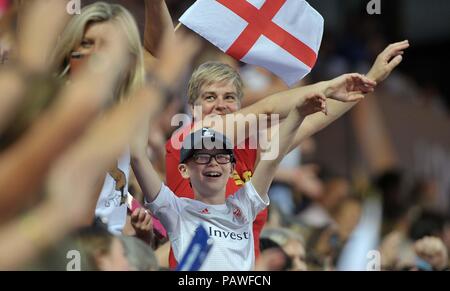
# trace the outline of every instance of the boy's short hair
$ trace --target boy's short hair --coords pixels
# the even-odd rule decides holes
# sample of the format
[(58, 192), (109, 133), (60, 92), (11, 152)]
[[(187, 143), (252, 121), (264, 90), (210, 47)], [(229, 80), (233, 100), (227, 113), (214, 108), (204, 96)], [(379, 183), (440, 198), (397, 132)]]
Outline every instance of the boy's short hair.
[(243, 82), (240, 75), (234, 68), (229, 65), (219, 62), (206, 62), (199, 66), (193, 73), (189, 82), (188, 87), (188, 102), (190, 105), (194, 105), (196, 101), (200, 96), (200, 92), (201, 88), (205, 85), (210, 85), (214, 83), (222, 82), (227, 81), (227, 82), (231, 81), (235, 87), (238, 95), (238, 100), (241, 101), (243, 97)]
[(234, 163), (235, 161), (234, 157), (233, 146), (229, 139), (225, 136), (218, 132), (210, 128), (203, 128), (190, 134), (184, 139), (180, 152), (180, 165), (186, 161), (193, 156), (196, 150), (205, 149), (224, 149), (231, 157), (231, 162)]

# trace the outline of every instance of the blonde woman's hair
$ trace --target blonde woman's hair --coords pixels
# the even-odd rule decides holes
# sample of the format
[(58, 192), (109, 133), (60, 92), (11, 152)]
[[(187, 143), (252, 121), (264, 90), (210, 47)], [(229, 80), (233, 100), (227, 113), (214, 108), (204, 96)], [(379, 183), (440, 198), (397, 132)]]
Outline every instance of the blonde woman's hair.
[(189, 82), (188, 89), (188, 102), (190, 105), (194, 105), (196, 101), (200, 96), (200, 90), (204, 85), (208, 86), (214, 83), (227, 82), (232, 82), (236, 89), (238, 96), (238, 100), (241, 101), (243, 97), (243, 82), (238, 72), (234, 68), (229, 65), (223, 63), (217, 62), (206, 62), (198, 67), (193, 73)]
[(93, 23), (100, 23), (110, 21), (116, 22), (125, 32), (127, 37), (130, 53), (135, 57), (131, 63), (129, 71), (125, 80), (116, 89), (116, 93), (115, 100), (120, 100), (134, 92), (144, 84), (145, 76), (143, 49), (138, 28), (134, 18), (130, 12), (121, 5), (102, 2), (97, 2), (83, 8), (80, 15), (75, 15), (67, 25), (63, 33), (58, 42), (53, 55), (60, 76), (65, 78), (70, 69), (70, 56), (73, 51), (81, 42), (84, 36), (87, 27)]

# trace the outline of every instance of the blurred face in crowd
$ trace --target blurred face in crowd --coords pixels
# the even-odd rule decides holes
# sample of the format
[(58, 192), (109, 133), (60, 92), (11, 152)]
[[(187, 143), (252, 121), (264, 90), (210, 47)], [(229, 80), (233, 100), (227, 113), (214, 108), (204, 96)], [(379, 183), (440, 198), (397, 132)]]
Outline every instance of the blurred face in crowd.
[(324, 194), (321, 200), (322, 204), (327, 210), (332, 211), (336, 209), (339, 205), (348, 195), (350, 189), (348, 181), (342, 178), (337, 178), (329, 180), (325, 184)]
[[(129, 64), (121, 70), (119, 78), (115, 83), (114, 93), (110, 95), (116, 101), (123, 100), (141, 88), (145, 82), (144, 52), (138, 27), (133, 16), (127, 9), (120, 5), (98, 1), (84, 7), (81, 12), (70, 19), (63, 32), (60, 36), (53, 53), (53, 57), (58, 68), (58, 73), (59, 77), (65, 80), (70, 80), (72, 74), (77, 72), (81, 66), (91, 55), (107, 48), (112, 50), (116, 45), (111, 43), (121, 38), (121, 42), (126, 45), (129, 53)], [(97, 64), (93, 64), (94, 69)]]
[(307, 266), (305, 260), (305, 250), (303, 246), (300, 242), (296, 240), (290, 239), (283, 247), (283, 249), (290, 258), (291, 258), (292, 262), (292, 267), (289, 271), (307, 271)]
[(344, 201), (337, 212), (335, 216), (335, 220), (338, 226), (338, 231), (340, 236), (342, 240), (346, 240), (351, 234), (358, 223), (362, 212), (361, 205), (357, 200), (349, 199)]
[[(76, 54), (70, 59), (71, 71), (69, 72), (73, 73), (77, 71), (82, 63), (87, 60), (90, 55), (97, 52), (103, 48), (106, 43), (105, 35), (112, 29), (117, 29), (117, 26), (115, 26), (109, 21), (104, 21), (102, 22), (98, 22), (88, 25), (80, 44), (73, 50)], [(82, 57), (76, 57), (80, 55)]]
[(331, 225), (326, 228), (322, 230), (316, 242), (312, 246), (312, 247), (309, 251), (313, 253), (317, 257), (319, 265), (322, 267), (332, 267), (326, 265), (331, 263), (335, 258), (342, 243), (340, 240), (336, 227)]
[(97, 255), (96, 259), (99, 269), (103, 271), (128, 271), (132, 270), (126, 257), (125, 250), (121, 241), (116, 237), (112, 241), (110, 251), (105, 254), (101, 254)]
[(443, 241), (447, 248), (450, 254), (450, 223), (448, 220), (446, 224), (445, 224), (442, 236)]
[[(231, 157), (227, 151), (215, 149), (213, 150), (199, 150), (184, 164), (179, 164), (179, 170), (183, 178), (190, 179), (194, 192), (196, 195), (198, 200), (208, 202), (211, 204), (218, 204), (224, 203), (226, 185), (234, 170), (234, 166), (231, 162)], [(217, 198), (218, 198), (222, 201), (215, 203)]]
[(202, 109), (202, 116), (203, 118), (208, 115), (223, 115), (235, 112), (239, 110), (241, 105), (238, 97), (238, 93), (236, 88), (232, 81), (224, 81), (222, 82), (217, 82), (210, 84), (203, 85), (200, 90), (200, 94), (195, 104), (196, 106), (200, 105)]

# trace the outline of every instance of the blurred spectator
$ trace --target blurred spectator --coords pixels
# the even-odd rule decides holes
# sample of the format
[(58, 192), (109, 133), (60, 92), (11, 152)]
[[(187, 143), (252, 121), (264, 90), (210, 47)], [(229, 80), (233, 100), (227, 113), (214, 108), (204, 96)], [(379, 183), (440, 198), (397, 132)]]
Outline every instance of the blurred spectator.
[(77, 236), (79, 243), (81, 252), (84, 256), (81, 260), (85, 259), (87, 262), (87, 270), (96, 271), (128, 271), (132, 269), (127, 258), (126, 250), (122, 241), (118, 238), (109, 233), (106, 229), (99, 227), (92, 227), (81, 230)]
[(322, 192), (319, 194), (317, 199), (311, 203), (308, 207), (302, 210), (297, 216), (300, 222), (308, 227), (319, 228), (326, 226), (333, 223), (332, 214), (338, 209), (345, 198), (349, 196), (350, 188), (349, 181), (341, 176), (333, 174), (328, 174), (322, 169), (322, 175), (318, 174), (324, 184)]
[(139, 239), (134, 237), (126, 236), (119, 237), (122, 242), (124, 246), (127, 259), (130, 265), (130, 269), (134, 271), (155, 271), (159, 270), (159, 266), (155, 255), (151, 247), (143, 242)]
[(448, 258), (448, 254), (447, 250), (445, 246), (440, 238), (427, 236), (417, 241), (414, 244), (414, 250), (416, 254), (419, 259), (424, 261), (429, 264), (420, 265), (422, 264), (417, 264), (416, 267), (419, 270), (434, 270), (438, 271), (449, 270)]
[(357, 199), (350, 197), (344, 197), (335, 207), (329, 215), (330, 221), (326, 224), (312, 228), (309, 233), (306, 250), (307, 252), (307, 261), (313, 269), (328, 270), (335, 268), (343, 247), (349, 239), (352, 233), (360, 220), (361, 212), (361, 202)]
[[(132, 137), (131, 128), (125, 129), (131, 117), (109, 119), (111, 108), (121, 108), (123, 113), (129, 112), (111, 101), (128, 98), (133, 77), (124, 75), (142, 70), (133, 65), (145, 67), (153, 75), (157, 70), (159, 56), (161, 66), (168, 68), (157, 79), (167, 77), (173, 63), (189, 63), (189, 52), (181, 46), (177, 49), (161, 46), (163, 33), (158, 32), (160, 28), (174, 30), (168, 11), (161, 12), (159, 8), (166, 2), (174, 21), (195, 1), (156, 0), (112, 0), (105, 4), (92, 0), (82, 1), (111, 8), (111, 3), (121, 3), (134, 14), (124, 22), (136, 20), (142, 32), (128, 30), (125, 43), (134, 44), (134, 61), (130, 67), (116, 52), (92, 49), (117, 63), (109, 62), (107, 73), (97, 74), (82, 66), (91, 49), (85, 39), (100, 23), (86, 23), (75, 32), (69, 28), (64, 35), (55, 30), (64, 28), (66, 19), (53, 19), (46, 9), (30, 9), (36, 14), (27, 25), (26, 4), (31, 1), (16, 0), (19, 10), (11, 10), (0, 16), (0, 123), (0, 185), (3, 190), (0, 200), (0, 268), (13, 269), (27, 266), (30, 259), (52, 246), (75, 229), (92, 222), (94, 205), (88, 201), (96, 198), (106, 175), (109, 180), (105, 203), (110, 205), (121, 204), (120, 225), (124, 222), (126, 188), (143, 203), (139, 187), (131, 174), (127, 177), (129, 165), (126, 149), (119, 170), (115, 151)], [(449, 111), (444, 102), (448, 96), (442, 59), (447, 55), (448, 39), (435, 39), (436, 45), (425, 39), (415, 41), (406, 58), (403, 52), (407, 47), (378, 55), (378, 70), (370, 70), (368, 75), (380, 82), (405, 58), (400, 72), (395, 72), (376, 94), (359, 103), (352, 116), (355, 133), (349, 131), (348, 120), (343, 121), (344, 133), (334, 129), (329, 155), (322, 139), (318, 139), (317, 146), (324, 158), (323, 168), (344, 169), (346, 174), (356, 172), (365, 184), (360, 188), (362, 194), (375, 190), (383, 196), (383, 231), (379, 246), (383, 270), (447, 270), (450, 247), (450, 221), (447, 216), (445, 184), (448, 175), (444, 165), (439, 170), (445, 174), (433, 172), (440, 164), (445, 165), (447, 154), (445, 144), (440, 142), (446, 125), (430, 130), (431, 142), (422, 148), (420, 154), (432, 157), (430, 164), (423, 163), (424, 173), (404, 166), (401, 160), (409, 157), (400, 145), (406, 140), (399, 132), (418, 131), (412, 134), (415, 141), (424, 138), (417, 132), (428, 129), (413, 123), (413, 129), (396, 123), (402, 115), (408, 122), (413, 114), (404, 104), (419, 104), (424, 111), (432, 108), (434, 114), (445, 118)], [(260, 243), (262, 254), (256, 265), (257, 270), (305, 269), (302, 264), (306, 261), (309, 269), (333, 270), (340, 252), (357, 224), (361, 213), (361, 201), (350, 195), (351, 186), (360, 181), (337, 175), (321, 176), (317, 165), (304, 165), (303, 148), (294, 150), (285, 160), (272, 187), (268, 226), (280, 231), (278, 239), (262, 238)], [(391, 12), (392, 5), (378, 18), (354, 15), (351, 9), (340, 11), (340, 24), (326, 27), (318, 62), (308, 79), (312, 82), (331, 78), (349, 71), (366, 71), (371, 61), (393, 36), (407, 35), (402, 19), (408, 12)], [(156, 250), (154, 255), (149, 246), (134, 238), (113, 237), (102, 230), (90, 230), (89, 239), (90, 265), (86, 269), (113, 269), (154, 270), (159, 268), (155, 261), (155, 253), (161, 267), (167, 269), (168, 244), (147, 232), (140, 236)], [(246, 85), (242, 107), (249, 106), (269, 95), (288, 89), (282, 82), (264, 69), (242, 64), (223, 54), (211, 44), (204, 42), (204, 48), (195, 63), (216, 60), (229, 64), (240, 71)], [(177, 85), (179, 93), (163, 107), (157, 102), (149, 106), (160, 113), (152, 119), (145, 117), (150, 126), (146, 152), (161, 178), (166, 174), (164, 144), (174, 131), (170, 123), (173, 115), (185, 109), (186, 81)], [(329, 100), (330, 116), (315, 123), (320, 130), (356, 104), (343, 104)], [(134, 235), (138, 232), (151, 229), (150, 217), (138, 219), (142, 210), (134, 214), (134, 229), (131, 224), (133, 213), (128, 213), (129, 223), (123, 233)], [(57, 73), (69, 82), (64, 86), (50, 77), (51, 62), (48, 57), (56, 46)], [(286, 227), (301, 233), (307, 242), (295, 239), (285, 247)], [(316, 132), (316, 127), (304, 126), (296, 142), (304, 142), (305, 138)], [(115, 134), (103, 135), (98, 118), (99, 111), (113, 126), (102, 126)], [(437, 155), (430, 155), (435, 143), (443, 148)], [(179, 68), (187, 80), (191, 68)], [(143, 43), (151, 55), (142, 50), (139, 35), (144, 36)], [(336, 163), (328, 155), (342, 158), (343, 163)], [(390, 107), (395, 101), (401, 105), (390, 112)], [(396, 5), (398, 10), (407, 7), (407, 2)], [(377, 108), (383, 99), (392, 102)], [(61, 35), (59, 45), (54, 45), (57, 35)], [(56, 256), (61, 260), (65, 253), (61, 250)], [(108, 170), (104, 163), (117, 165)], [(17, 28), (25, 28), (26, 34), (21, 34)], [(84, 135), (94, 131), (98, 136)], [(115, 232), (119, 234), (123, 228), (117, 227)], [(124, 254), (130, 259), (127, 267)], [(361, 147), (362, 155), (354, 150)], [(40, 268), (52, 269), (51, 264)], [(444, 30), (436, 25), (436, 32)], [(77, 199), (69, 199), (76, 192)]]
[[(265, 228), (260, 236), (263, 238), (268, 239), (280, 246), (285, 253), (289, 257), (290, 263), (288, 265), (286, 270), (291, 271), (307, 271), (307, 266), (305, 260), (306, 257), (304, 244), (304, 240), (302, 236), (288, 229), (284, 228), (277, 228), (275, 229)], [(267, 248), (266, 241), (263, 241), (261, 245)]]
[(286, 271), (292, 268), (292, 260), (279, 244), (269, 238), (263, 237), (260, 240), (260, 245), (261, 255), (257, 260), (255, 264), (255, 270), (260, 271)]

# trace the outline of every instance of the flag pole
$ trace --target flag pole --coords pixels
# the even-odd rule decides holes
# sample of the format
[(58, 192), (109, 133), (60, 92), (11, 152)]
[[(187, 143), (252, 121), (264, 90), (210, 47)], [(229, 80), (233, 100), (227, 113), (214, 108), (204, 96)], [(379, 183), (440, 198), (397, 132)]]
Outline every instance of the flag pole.
[(180, 21), (175, 28), (174, 31), (175, 32), (181, 27), (182, 23)]

